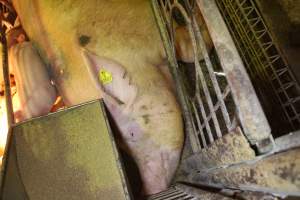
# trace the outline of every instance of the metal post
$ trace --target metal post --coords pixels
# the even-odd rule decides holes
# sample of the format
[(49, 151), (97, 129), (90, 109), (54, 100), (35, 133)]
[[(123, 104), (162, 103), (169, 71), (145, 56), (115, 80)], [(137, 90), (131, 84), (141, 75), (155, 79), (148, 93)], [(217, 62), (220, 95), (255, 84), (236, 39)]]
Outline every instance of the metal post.
[(214, 45), (223, 69), (226, 75), (228, 83), (231, 89), (234, 100), (237, 107), (238, 114), (244, 133), (251, 144), (257, 147), (257, 148), (260, 153), (264, 153), (271, 150), (273, 145), (273, 141), (270, 127), (255, 92), (245, 68), (223, 19), (214, 0), (197, 0), (197, 4), (207, 25), (207, 27)]
[(6, 170), (6, 161), (8, 158), (8, 154), (7, 154), (10, 144), (11, 146), (12, 132), (12, 126), (14, 122), (13, 106), (12, 101), (11, 95), (10, 78), (9, 68), (8, 59), (8, 51), (7, 42), (6, 38), (5, 31), (1, 23), (0, 32), (1, 36), (2, 52), (2, 62), (3, 66), (2, 66), (4, 82), (5, 84), (5, 93), (6, 107), (7, 115), (8, 131), (5, 149), (4, 154), (2, 160), (0, 179), (0, 194), (2, 193), (4, 178), (5, 180), (4, 173)]

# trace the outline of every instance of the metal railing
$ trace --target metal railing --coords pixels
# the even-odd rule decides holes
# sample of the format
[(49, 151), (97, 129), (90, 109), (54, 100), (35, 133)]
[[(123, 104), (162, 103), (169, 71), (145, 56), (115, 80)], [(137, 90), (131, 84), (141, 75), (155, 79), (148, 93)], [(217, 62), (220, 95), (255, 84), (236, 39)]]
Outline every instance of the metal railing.
[[(237, 126), (241, 126), (245, 135), (251, 144), (256, 146), (260, 152), (268, 151), (272, 140), (270, 128), (250, 80), (220, 13), (214, 1), (208, 0), (201, 0), (195, 1), (187, 0), (183, 1), (175, 0), (152, 0), (154, 11), (156, 17), (170, 65), (170, 70), (176, 83), (177, 95), (182, 107), (188, 136), (194, 153), (198, 152), (201, 148), (206, 148), (216, 140), (225, 134), (234, 130)], [(176, 56), (175, 43), (176, 26), (174, 25), (179, 23), (184, 24), (191, 41), (194, 55), (193, 72), (188, 74), (185, 73), (186, 67), (177, 62)], [(214, 47), (215, 54), (212, 55), (204, 38), (204, 29), (207, 29)], [(199, 21), (201, 16), (203, 25), (201, 27)], [(195, 77), (190, 75), (195, 74)]]
[[(300, 128), (300, 88), (287, 62), (281, 54), (272, 37), (254, 1), (252, 0), (216, 0), (216, 1), (236, 44), (246, 66), (249, 74), (262, 103), (267, 116), (271, 124), (281, 124), (281, 128), (291, 126), (287, 129), (277, 130), (281, 132), (286, 133), (292, 130), (296, 130)], [(277, 119), (274, 119), (274, 115), (276, 115)]]
[(172, 187), (167, 190), (155, 195), (153, 195), (147, 200), (194, 200), (199, 199), (197, 198), (191, 194), (187, 193), (179, 188), (176, 187)]

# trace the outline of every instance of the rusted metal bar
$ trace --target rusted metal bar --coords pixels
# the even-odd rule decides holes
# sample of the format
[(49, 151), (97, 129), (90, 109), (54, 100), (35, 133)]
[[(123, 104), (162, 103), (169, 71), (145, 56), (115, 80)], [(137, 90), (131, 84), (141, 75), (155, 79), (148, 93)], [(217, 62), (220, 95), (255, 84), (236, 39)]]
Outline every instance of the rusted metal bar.
[(277, 123), (271, 116), (274, 112), (273, 106), (276, 108), (277, 115), (282, 117), (279, 119), (275, 119), (285, 124), (286, 128), (279, 133), (282, 134), (292, 130), (297, 130), (300, 124), (299, 105), (300, 86), (284, 56), (278, 47), (266, 25), (262, 15), (261, 15), (256, 5), (260, 6), (260, 1), (256, 0), (246, 0), (242, 1), (238, 0), (229, 1), (223, 0), (216, 0), (218, 5), (239, 49), (239, 52), (243, 55), (243, 59), (249, 71), (251, 71), (250, 76), (254, 81), (259, 82), (259, 84), (254, 83), (259, 90), (263, 90), (267, 97), (261, 97), (267, 116), (270, 115), (269, 120), (271, 125)]
[[(196, 92), (198, 103), (203, 105), (203, 101), (199, 101), (200, 97), (199, 84), (201, 84), (209, 109), (215, 129), (218, 138), (222, 137), (222, 134), (218, 119), (217, 118), (216, 114), (214, 111), (214, 107), (211, 96), (209, 92), (209, 91), (206, 80), (201, 67), (199, 61), (200, 60), (199, 55), (203, 54), (198, 47), (195, 32), (194, 34), (193, 20), (189, 18), (188, 19), (188, 15), (181, 5), (177, 4), (176, 8), (181, 7), (181, 12), (185, 17), (186, 25), (188, 29), (189, 35), (192, 42), (191, 43), (193, 47), (194, 61), (196, 72), (196, 77), (199, 76), (200, 82), (196, 82)], [(210, 139), (211, 138), (213, 138), (212, 133), (208, 131)], [(205, 116), (205, 122), (207, 119)]]
[(14, 122), (13, 107), (11, 95), (10, 78), (9, 68), (8, 59), (8, 50), (6, 38), (3, 28), (1, 28), (0, 31), (1, 36), (2, 54), (2, 65), (3, 75), (5, 87), (5, 96), (7, 113), (7, 117), (8, 125), (11, 126)]
[(193, 101), (192, 104), (191, 102), (195, 115), (197, 124), (200, 132), (200, 136), (203, 144), (204, 149), (205, 148), (207, 147), (207, 144), (203, 131), (203, 129), (199, 127), (201, 127), (201, 123), (200, 118), (198, 114), (197, 109)]
[[(222, 95), (222, 99), (224, 99), (229, 95), (230, 91), (230, 87), (228, 86), (227, 86), (224, 91)], [(214, 112), (216, 112), (219, 108), (221, 105), (220, 106), (221, 102), (219, 101), (215, 104), (214, 108)], [(229, 131), (230, 131), (234, 128), (237, 128), (232, 125), (234, 125), (232, 121), (231, 123), (231, 126), (228, 128), (227, 126), (228, 130)], [(209, 121), (211, 119), (211, 115), (209, 115), (207, 117)], [(202, 124), (202, 128), (204, 127)], [(223, 101), (224, 103), (224, 100)]]
[[(189, 109), (188, 104), (187, 96), (186, 95), (182, 84), (181, 83), (181, 78), (179, 77), (178, 66), (177, 62), (175, 58), (175, 54), (174, 49), (169, 38), (168, 37), (168, 33), (166, 29), (166, 22), (164, 22), (163, 17), (164, 14), (160, 11), (160, 7), (157, 1), (158, 0), (153, 0), (151, 1), (153, 10), (159, 30), (161, 35), (162, 41), (164, 45), (166, 54), (167, 54), (169, 64), (169, 68), (171, 73), (174, 78), (174, 80), (176, 88), (177, 95), (182, 109), (186, 132), (191, 144), (192, 150), (193, 152), (197, 152), (200, 150), (199, 146), (197, 142), (197, 137), (194, 131), (193, 130), (192, 119), (192, 115)], [(163, 2), (161, 2), (162, 4), (163, 6)]]
[(197, 0), (197, 4), (202, 14), (213, 42), (221, 64), (232, 92), (233, 98), (237, 107), (238, 114), (245, 134), (251, 144), (256, 146), (261, 153), (269, 152), (273, 147), (271, 131), (267, 120), (249, 78), (242, 61), (238, 53), (228, 30), (216, 5), (215, 1), (207, 0)]
[[(231, 125), (231, 121), (229, 116), (228, 111), (225, 105), (221, 90), (217, 80), (216, 76), (214, 72), (212, 63), (209, 57), (207, 48), (206, 47), (205, 42), (202, 35), (200, 31), (194, 15), (192, 15), (192, 25), (195, 31), (195, 37), (196, 37), (198, 42), (199, 42), (200, 49), (205, 61), (209, 74), (211, 80), (218, 99), (218, 102), (221, 108), (222, 114), (224, 118), (227, 129), (229, 132)], [(215, 108), (214, 111), (211, 113), (215, 113)], [(217, 135), (220, 137), (221, 137), (221, 135)]]
[[(215, 111), (214, 113), (214, 108), (211, 96), (203, 73), (199, 62), (199, 50), (197, 46), (196, 38), (194, 32), (193, 33), (192, 23), (190, 20), (188, 24), (187, 22), (187, 26), (189, 30), (190, 39), (192, 40), (192, 44), (194, 53), (194, 60), (196, 72), (196, 76), (199, 76), (200, 82), (200, 83), (196, 83), (197, 85), (201, 83), (203, 91), (212, 117), (212, 120), (214, 124), (217, 136), (219, 137), (223, 136), (222, 135), (219, 123)], [(196, 93), (198, 103), (203, 105), (203, 101), (202, 100), (200, 101), (201, 98), (200, 95), (199, 87), (196, 86), (196, 91), (198, 88), (198, 92), (197, 90)], [(211, 131), (208, 131), (210, 138), (213, 138)], [(205, 118), (206, 123), (208, 123), (208, 121), (206, 117)]]
[(216, 192), (213, 192), (198, 188), (179, 183), (165, 191), (155, 195), (150, 196), (147, 200), (198, 200), (202, 199), (209, 200), (228, 200), (235, 199), (228, 196), (226, 196)]
[(286, 196), (293, 196), (300, 197), (300, 168), (298, 167), (300, 164), (300, 156), (299, 158), (300, 148), (270, 155), (258, 157), (253, 160), (249, 161), (225, 166), (208, 170), (205, 170), (191, 174), (188, 178), (190, 183), (204, 183), (208, 185), (216, 185), (225, 188), (237, 189), (245, 191), (257, 191), (276, 194)]
[[(5, 92), (6, 108), (7, 116), (8, 130), (5, 149), (4, 154), (2, 160), (1, 170), (0, 179), (0, 193), (2, 192), (3, 186), (3, 182), (5, 179), (4, 175), (4, 171), (6, 171), (7, 165), (6, 161), (8, 158), (8, 149), (12, 142), (12, 126), (14, 122), (13, 106), (12, 101), (11, 91), (10, 82), (10, 77), (8, 59), (8, 50), (6, 37), (5, 32), (2, 26), (2, 24), (0, 24), (0, 28), (2, 51), (2, 64), (3, 76), (5, 85), (4, 92)], [(2, 19), (0, 19), (1, 23)]]
[[(210, 127), (208, 118), (206, 117), (207, 115), (203, 105), (203, 102), (199, 94), (196, 94), (196, 98), (198, 103), (200, 107), (200, 109), (206, 130), (209, 140), (210, 143), (214, 142), (214, 140), (211, 129)], [(203, 127), (198, 127), (201, 128)]]

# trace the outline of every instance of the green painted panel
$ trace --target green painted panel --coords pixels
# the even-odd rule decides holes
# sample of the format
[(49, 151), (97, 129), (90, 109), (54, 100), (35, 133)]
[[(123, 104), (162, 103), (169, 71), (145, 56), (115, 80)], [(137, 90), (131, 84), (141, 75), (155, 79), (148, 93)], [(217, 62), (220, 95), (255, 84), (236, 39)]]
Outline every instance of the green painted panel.
[(15, 139), (17, 163), (18, 163), (19, 173), (29, 199), (36, 200), (49, 199), (53, 200), (58, 199), (87, 199), (91, 200), (96, 199), (114, 200), (129, 199), (127, 187), (119, 157), (105, 113), (104, 107), (102, 101), (93, 101), (93, 102), (71, 108), (43, 117), (34, 119), (18, 125), (13, 130), (13, 138)]

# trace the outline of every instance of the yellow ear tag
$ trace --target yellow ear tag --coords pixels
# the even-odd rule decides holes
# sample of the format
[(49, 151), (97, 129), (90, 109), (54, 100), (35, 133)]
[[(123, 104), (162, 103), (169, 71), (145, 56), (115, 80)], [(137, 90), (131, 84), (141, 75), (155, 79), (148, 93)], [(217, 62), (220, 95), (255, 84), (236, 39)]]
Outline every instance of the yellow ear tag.
[(112, 82), (113, 78), (112, 79), (112, 74), (109, 72), (105, 70), (101, 69), (99, 72), (98, 77), (101, 83), (103, 84), (107, 84)]

